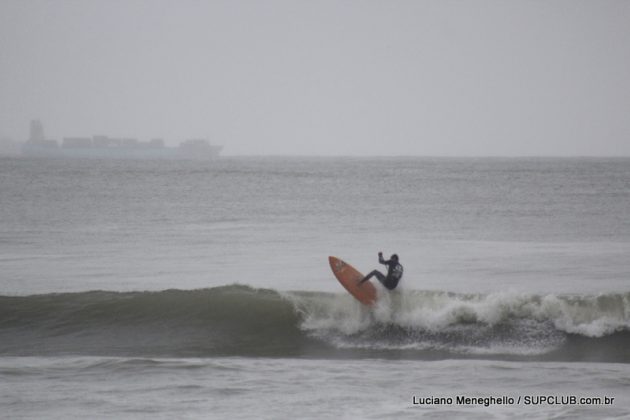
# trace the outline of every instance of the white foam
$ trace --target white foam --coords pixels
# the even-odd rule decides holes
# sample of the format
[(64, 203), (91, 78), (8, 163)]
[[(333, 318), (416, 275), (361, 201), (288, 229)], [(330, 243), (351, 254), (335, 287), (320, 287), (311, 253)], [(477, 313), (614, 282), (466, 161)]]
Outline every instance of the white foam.
[(319, 295), (316, 299), (306, 300), (299, 298), (293, 302), (305, 317), (301, 327), (308, 331), (325, 330), (335, 330), (343, 334), (355, 334), (377, 324), (387, 324), (409, 329), (439, 332), (450, 327), (475, 324), (482, 326), (493, 326), (521, 321), (530, 321), (538, 323), (551, 323), (558, 331), (592, 337), (599, 337), (623, 330), (630, 330), (630, 307), (628, 293), (609, 296), (588, 296), (574, 297), (551, 295), (539, 296), (513, 292), (499, 292), (485, 295), (479, 294), (458, 294), (436, 291), (405, 291), (382, 294), (373, 309), (367, 308), (346, 295)]

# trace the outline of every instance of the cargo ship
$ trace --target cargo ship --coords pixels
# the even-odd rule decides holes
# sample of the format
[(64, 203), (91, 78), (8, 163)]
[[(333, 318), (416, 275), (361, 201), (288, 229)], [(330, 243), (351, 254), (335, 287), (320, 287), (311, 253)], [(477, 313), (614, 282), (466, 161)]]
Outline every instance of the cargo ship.
[(90, 137), (65, 137), (60, 144), (55, 140), (45, 139), (43, 127), (40, 121), (34, 119), (31, 123), (29, 139), (21, 145), (22, 156), (45, 158), (72, 158), (157, 159), (214, 159), (218, 157), (223, 147), (218, 145), (214, 145), (205, 139), (191, 139), (181, 142), (178, 147), (166, 147), (163, 139), (154, 139), (147, 141), (140, 141), (134, 138), (114, 138), (103, 135), (97, 135)]

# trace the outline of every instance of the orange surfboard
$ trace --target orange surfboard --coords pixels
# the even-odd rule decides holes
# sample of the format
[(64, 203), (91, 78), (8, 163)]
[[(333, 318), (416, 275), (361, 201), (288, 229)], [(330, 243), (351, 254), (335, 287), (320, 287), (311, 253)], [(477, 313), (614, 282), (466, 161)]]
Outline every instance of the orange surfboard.
[(366, 305), (371, 305), (376, 302), (377, 294), (376, 289), (372, 283), (368, 281), (360, 285), (358, 283), (364, 276), (353, 267), (340, 259), (330, 255), (329, 259), (329, 263), (334, 274), (343, 287), (360, 302)]

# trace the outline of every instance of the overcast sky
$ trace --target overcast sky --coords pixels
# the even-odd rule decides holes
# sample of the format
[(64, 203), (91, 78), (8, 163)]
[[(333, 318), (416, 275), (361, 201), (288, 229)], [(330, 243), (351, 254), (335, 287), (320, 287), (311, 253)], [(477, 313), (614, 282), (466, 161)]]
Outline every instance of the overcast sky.
[(190, 137), (205, 137), (225, 146), (224, 154), (411, 155), (630, 155), (630, 1), (587, 0), (511, 1), (268, 0), (264, 1), (120, 0), (0, 0), (0, 136), (25, 140), (30, 119), (41, 118), (48, 138), (102, 134), (146, 140), (158, 136), (173, 144)]

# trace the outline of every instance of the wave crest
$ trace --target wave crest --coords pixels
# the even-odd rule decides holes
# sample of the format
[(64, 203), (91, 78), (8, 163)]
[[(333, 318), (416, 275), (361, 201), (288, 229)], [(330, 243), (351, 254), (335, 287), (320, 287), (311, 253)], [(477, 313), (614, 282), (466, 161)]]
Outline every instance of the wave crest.
[(161, 356), (226, 356), (399, 357), (422, 358), (465, 357), (534, 357), (546, 360), (596, 360), (630, 362), (630, 357), (622, 350), (630, 344), (630, 293), (607, 294), (595, 296), (530, 295), (505, 292), (489, 294), (460, 294), (441, 291), (416, 291), (384, 292), (374, 308), (366, 308), (348, 295), (305, 291), (283, 292), (240, 285), (230, 285), (211, 289), (121, 293), (100, 291), (15, 297), (0, 296), (0, 354), (14, 355), (71, 353), (75, 354)]

